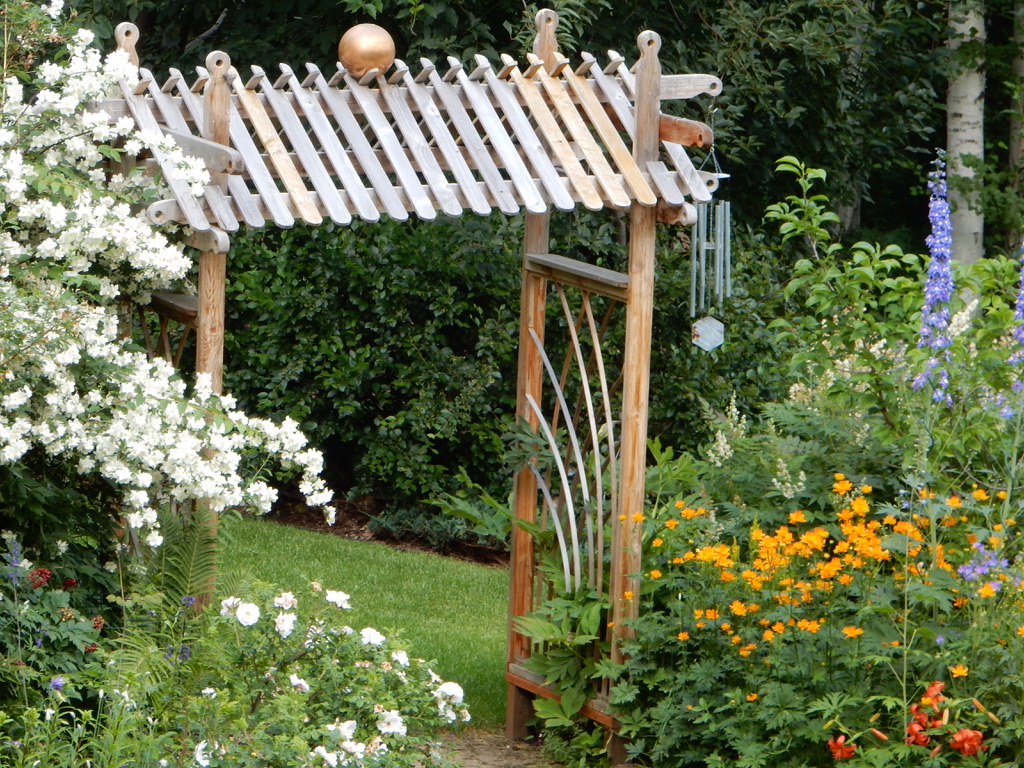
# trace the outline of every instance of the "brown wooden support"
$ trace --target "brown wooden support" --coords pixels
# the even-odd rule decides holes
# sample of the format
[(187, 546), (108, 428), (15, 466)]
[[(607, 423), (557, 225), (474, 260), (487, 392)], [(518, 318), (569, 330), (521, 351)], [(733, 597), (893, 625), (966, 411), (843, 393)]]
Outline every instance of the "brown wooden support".
[[(545, 326), (547, 279), (527, 269), (527, 254), (548, 254), (550, 213), (526, 213), (524, 235), (516, 417), (517, 422), (538, 430), (539, 421), (528, 405), (528, 397), (540, 403), (543, 378), (543, 365), (540, 354), (533, 340), (533, 334), (543, 342)], [(511, 536), (511, 573), (507, 663), (508, 670), (530, 656), (530, 639), (512, 629), (515, 617), (527, 615), (533, 608), (535, 558), (533, 535), (514, 525)], [(533, 716), (532, 693), (509, 679), (506, 713), (506, 738), (519, 740), (528, 737), (527, 721)], [(513, 512), (516, 518), (531, 523), (536, 519), (538, 486), (536, 478), (530, 467), (524, 466), (517, 472), (514, 485)], [(555, 31), (557, 16), (552, 11), (542, 10), (536, 15), (537, 33), (533, 49), (534, 54), (553, 66), (556, 55)]]

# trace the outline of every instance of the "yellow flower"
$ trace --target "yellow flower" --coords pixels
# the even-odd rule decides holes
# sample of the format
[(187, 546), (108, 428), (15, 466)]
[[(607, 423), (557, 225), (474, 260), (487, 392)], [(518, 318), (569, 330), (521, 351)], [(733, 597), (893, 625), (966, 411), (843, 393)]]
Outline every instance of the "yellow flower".
[(980, 589), (978, 593), (980, 597), (985, 598), (994, 596), (997, 592), (997, 589), (993, 587), (992, 582), (985, 583)]
[(961, 664), (958, 664), (948, 668), (953, 678), (965, 677), (969, 674), (969, 669), (965, 665)]
[(962, 501), (957, 495), (953, 495), (947, 499), (946, 502), (947, 505), (952, 508), (958, 508), (962, 506)]
[(873, 491), (873, 487), (869, 485), (865, 484), (860, 487), (860, 492), (863, 494), (869, 494)]
[(727, 633), (732, 631), (732, 626), (731, 624), (727, 622), (723, 622), (720, 626), (720, 630), (727, 632)]
[(680, 631), (677, 635), (678, 640), (685, 641), (689, 639), (690, 637), (689, 633), (685, 631)]
[(653, 547), (657, 548), (662, 546), (664, 542), (661, 538), (654, 538), (651, 543)]
[(1006, 500), (1007, 496), (1007, 492), (1005, 490), (1001, 490), (996, 493), (997, 497), (1001, 500)]
[(626, 591), (623, 593), (624, 599), (628, 601), (633, 599), (634, 593), (631, 591)]
[(685, 506), (684, 505), (683, 501), (680, 500), (675, 502), (675, 506), (677, 509), (681, 509)]
[(626, 516), (625, 514), (621, 514), (618, 516), (618, 520), (621, 522), (625, 521), (626, 520)]
[(661, 571), (656, 569), (652, 569), (649, 574), (651, 579), (659, 579), (662, 575)]
[(846, 479), (846, 477), (843, 473), (839, 472), (838, 472), (834, 474), (834, 479), (837, 481), (841, 481)]
[(641, 512), (637, 512), (632, 515), (632, 522), (641, 522), (645, 519), (643, 514)]
[(986, 490), (980, 488), (976, 489), (971, 493), (975, 500), (982, 501), (987, 501), (990, 497)]
[(667, 520), (665, 524), (666, 528), (670, 529), (674, 529), (680, 523), (677, 519), (672, 518), (672, 519)]
[(863, 634), (863, 629), (855, 626), (847, 626), (842, 629), (842, 633), (849, 638), (855, 638)]
[(1024, 625), (1022, 625), (1016, 630), (1017, 635), (1024, 637)]
[(802, 510), (796, 510), (791, 513), (790, 514), (788, 519), (790, 524), (794, 524), (803, 523), (807, 522), (806, 516)]
[(747, 694), (746, 699), (749, 703), (750, 702), (756, 701), (759, 695), (755, 692), (754, 692)]

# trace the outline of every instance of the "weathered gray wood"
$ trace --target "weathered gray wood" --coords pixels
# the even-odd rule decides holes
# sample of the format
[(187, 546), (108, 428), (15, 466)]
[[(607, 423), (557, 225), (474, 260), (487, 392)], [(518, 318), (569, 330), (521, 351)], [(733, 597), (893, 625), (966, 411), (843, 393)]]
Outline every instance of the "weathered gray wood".
[(439, 98), (454, 126), (500, 210), (509, 215), (519, 213), (520, 207), (491, 156), (460, 97), (452, 86), (444, 81), (432, 63), (426, 59), (421, 59), (421, 66), (434, 91), (435, 96)]
[(414, 157), (425, 180), (440, 208), (449, 216), (460, 216), (463, 210), (451, 188), (451, 183), (437, 162), (429, 146), (429, 141), (425, 136), (403, 93), (404, 88), (390, 84), (382, 78), (378, 78), (378, 88), (390, 112), (390, 118), (398, 127), (404, 139), (404, 145)]
[[(586, 207), (592, 210), (601, 210), (604, 205), (593, 178), (587, 174), (533, 81), (528, 79), (516, 66), (510, 66), (508, 73), (519, 92), (524, 98), (530, 113), (573, 187)], [(503, 55), (502, 59), (507, 65), (514, 64), (511, 58)]]
[(344, 79), (348, 86), (348, 91), (354, 95), (377, 140), (392, 164), (401, 186), (408, 196), (417, 215), (424, 219), (430, 220), (436, 217), (436, 210), (411, 163), (390, 121), (373, 96), (350, 75), (346, 74)]
[(682, 205), (685, 201), (685, 196), (678, 184), (677, 175), (670, 172), (661, 160), (647, 163), (647, 172), (657, 188), (662, 200), (670, 205)]
[(628, 300), (629, 275), (558, 255), (550, 254), (525, 254), (524, 259), (524, 268), (533, 273), (563, 284), (574, 286), (584, 291), (601, 295), (623, 302)]
[[(188, 184), (176, 177), (175, 170), (164, 153), (154, 146), (152, 153), (163, 170), (165, 181), (181, 204), (182, 210), (186, 217), (188, 224), (194, 229), (200, 231), (208, 230), (211, 225), (200, 205), (196, 200)], [(126, 82), (122, 81), (120, 85), (124, 99), (139, 129), (158, 135), (162, 133), (161, 127), (152, 112), (150, 102), (144, 98), (136, 95)]]
[[(305, 128), (289, 101), (286, 95), (266, 79), (262, 81), (262, 93), (268, 102), (274, 109), (281, 127), (305, 171), (305, 175), (318, 193), (320, 203), (325, 207), (332, 221), (343, 226), (350, 223), (352, 216), (341, 197), (329, 173), (320, 160), (317, 149), (310, 140)], [(251, 68), (254, 74), (262, 75), (266, 72), (254, 64)], [(291, 162), (289, 167), (295, 167)]]
[[(547, 203), (534, 181), (503, 125), (500, 117), (491, 104), (481, 83), (470, 81), (460, 65), (456, 76), (473, 106), (474, 111), (485, 131), (492, 147), (496, 149), (513, 184), (518, 191), (524, 206), (529, 212), (540, 213), (547, 210)], [(459, 60), (449, 57), (449, 63), (459, 66)]]
[(237, 75), (232, 84), (240, 105), (247, 115), (252, 129), (263, 145), (287, 192), (289, 198), (300, 216), (305, 222), (316, 225), (322, 223), (322, 216), (310, 197), (302, 175), (295, 166), (262, 103), (248, 86), (250, 83), (243, 83)]
[(334, 120), (344, 136), (364, 173), (383, 204), (382, 208), (393, 219), (404, 222), (408, 217), (408, 209), (396, 193), (390, 179), (378, 160), (360, 125), (347, 105), (345, 99), (337, 88), (329, 85), (323, 74), (315, 65), (307, 63), (306, 68), (313, 77), (318, 92), (333, 114)]
[(680, 74), (678, 75), (662, 75), (661, 80), (660, 92), (663, 100), (690, 99), (703, 94), (715, 96), (721, 93), (723, 85), (721, 80), (717, 77), (705, 74)]
[(463, 154), (441, 116), (440, 111), (433, 99), (434, 93), (416, 79), (401, 60), (396, 59), (395, 64), (399, 69), (406, 92), (413, 100), (436, 143), (437, 149), (455, 178), (459, 188), (469, 207), (478, 214), (485, 215), (491, 213), (491, 205), (481, 188), (481, 184), (473, 174)]
[(335, 129), (331, 124), (316, 92), (302, 84), (291, 68), (285, 64), (280, 64), (280, 69), (286, 77), (296, 103), (308, 121), (322, 148), (349, 198), (346, 208), (350, 210), (352, 205), (361, 218), (368, 221), (378, 221), (380, 215), (360, 177), (339, 140)]
[[(536, 72), (535, 79), (541, 83), (553, 108), (569, 131), (577, 146), (590, 167), (593, 175), (612, 207), (625, 208), (630, 205), (630, 197), (622, 186), (572, 100), (561, 83), (541, 67)], [(562, 67), (561, 72), (569, 71)]]
[[(184, 119), (187, 114), (198, 127), (203, 124), (203, 107), (200, 99), (188, 86), (179, 70), (173, 68), (169, 70), (171, 76), (162, 89), (162, 96), (168, 97), (176, 88), (179, 97), (163, 102), (162, 108), (165, 118), (177, 103)], [(241, 175), (228, 175), (228, 190), (244, 222), (253, 228), (262, 228), (267, 220), (256, 205), (249, 205), (249, 190), (245, 180)], [(238, 227), (236, 223), (232, 231)], [(232, 117), (232, 122), (237, 118)], [(243, 157), (243, 168), (245, 162)]]
[[(570, 210), (575, 207), (575, 203), (567, 190), (564, 182), (551, 160), (546, 149), (533, 128), (517, 97), (516, 90), (513, 85), (494, 72), (486, 58), (479, 54), (475, 57), (480, 71), (488, 84), (491, 94), (495, 97), (505, 116), (518, 144), (546, 190), (552, 203), (561, 210)], [(507, 75), (511, 68), (506, 64), (502, 71)]]

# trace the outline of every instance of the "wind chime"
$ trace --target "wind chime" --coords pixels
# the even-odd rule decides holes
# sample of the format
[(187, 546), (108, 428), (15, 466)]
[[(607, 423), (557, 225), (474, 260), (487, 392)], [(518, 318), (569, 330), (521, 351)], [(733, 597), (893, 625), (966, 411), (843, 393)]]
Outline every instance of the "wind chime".
[[(691, 263), (689, 308), (691, 319), (704, 315), (692, 324), (692, 342), (707, 352), (723, 344), (725, 327), (723, 323), (709, 314), (709, 308), (713, 306), (720, 310), (724, 299), (731, 296), (731, 205), (729, 201), (718, 200), (713, 203), (700, 203), (696, 205), (697, 219), (691, 233)], [(720, 179), (728, 178), (728, 174), (722, 173), (719, 163), (713, 143), (701, 169), (711, 161), (716, 176)], [(710, 107), (708, 114), (708, 124), (713, 126), (713, 117), (718, 108)]]

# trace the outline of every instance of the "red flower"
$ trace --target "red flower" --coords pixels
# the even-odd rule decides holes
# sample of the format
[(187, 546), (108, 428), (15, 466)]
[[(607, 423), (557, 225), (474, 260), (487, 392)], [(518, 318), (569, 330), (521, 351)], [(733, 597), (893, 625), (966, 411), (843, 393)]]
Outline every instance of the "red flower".
[(945, 700), (944, 699), (940, 692), (944, 689), (944, 683), (940, 681), (933, 681), (927, 688), (923, 697), (931, 700), (937, 712), (939, 709), (939, 703)]
[(930, 739), (925, 730), (924, 725), (920, 722), (911, 722), (907, 727), (907, 736), (905, 740), (907, 744), (914, 744), (923, 746), (928, 744)]
[(97, 615), (92, 618), (92, 625), (94, 629), (98, 631), (103, 629), (105, 622), (102, 616)]
[(79, 583), (75, 579), (71, 578), (67, 578), (62, 582), (62, 586), (65, 590), (69, 590), (75, 587)]
[(95, 652), (98, 650), (98, 646), (95, 644), (87, 644), (84, 648), (84, 652), (89, 653)]
[(834, 760), (838, 760), (851, 757), (855, 754), (856, 744), (845, 745), (846, 735), (840, 735), (828, 740), (827, 745), (832, 753)]
[(53, 574), (49, 569), (39, 567), (33, 570), (28, 573), (29, 583), (32, 589), (38, 589), (46, 585), (46, 584)]
[(981, 744), (983, 735), (980, 731), (963, 728), (955, 733), (950, 742), (950, 746), (968, 756), (976, 755), (980, 751), (984, 751), (987, 747)]

